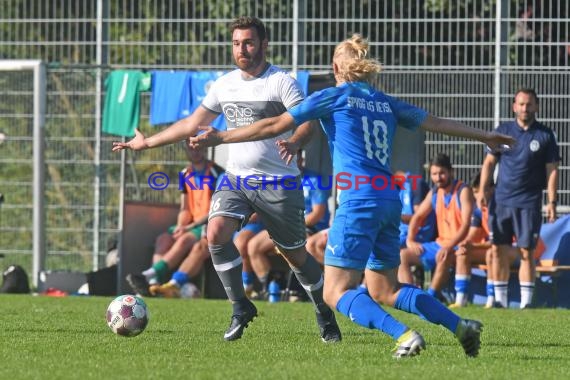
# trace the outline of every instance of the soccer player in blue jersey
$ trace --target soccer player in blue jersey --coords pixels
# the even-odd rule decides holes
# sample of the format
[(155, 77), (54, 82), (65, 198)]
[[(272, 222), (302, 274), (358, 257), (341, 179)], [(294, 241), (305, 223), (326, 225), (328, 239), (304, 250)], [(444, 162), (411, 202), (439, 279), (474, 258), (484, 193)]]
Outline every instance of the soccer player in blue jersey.
[[(542, 191), (546, 186), (548, 202), (546, 206), (547, 218), (552, 223), (556, 217), (558, 166), (560, 159), (559, 148), (553, 131), (536, 120), (539, 104), (538, 97), (535, 91), (529, 88), (522, 88), (516, 92), (512, 108), (516, 116), (515, 120), (501, 124), (495, 131), (514, 137), (517, 142), (512, 148), (499, 151), (489, 151), (484, 161), (481, 171), (481, 189), (478, 194), (478, 203), (482, 206), (489, 205), (489, 222), (491, 235), (494, 276), (495, 299), (498, 306), (508, 307), (508, 280), (509, 276), (508, 253), (514, 236), (522, 259), (519, 271), (519, 279), (521, 290), (521, 308), (530, 307), (534, 289), (535, 267), (534, 254), (542, 222)], [(500, 164), (496, 186), (492, 196), (487, 200), (488, 189), (496, 163)]]
[[(358, 34), (336, 46), (333, 58), (333, 69), (337, 86), (313, 94), (296, 106), (279, 116), (258, 121), (250, 126), (218, 133), (210, 128), (204, 128), (209, 132), (190, 140), (195, 144), (213, 145), (266, 138), (292, 129), (308, 120), (319, 119), (329, 141), (335, 175), (354, 179), (353, 183), (345, 186), (340, 195), (339, 206), (330, 231), (325, 256), (325, 301), (358, 325), (383, 331), (397, 341), (394, 356), (398, 358), (417, 355), (426, 346), (422, 336), (388, 314), (379, 303), (420, 315), (431, 322), (443, 325), (457, 336), (467, 356), (478, 356), (482, 326), (480, 322), (462, 319), (433, 298), (414, 286), (400, 284), (397, 280), (397, 270), (399, 263), (399, 225), (401, 210), (398, 186), (390, 186), (390, 159), (394, 134), (397, 125), (413, 130), (421, 127), (430, 131), (480, 140), (495, 149), (502, 144), (513, 144), (512, 138), (492, 132), (486, 132), (474, 129), (457, 122), (431, 116), (424, 110), (387, 95), (370, 85), (380, 70), (380, 63), (367, 57), (368, 43)], [(298, 150), (300, 144), (292, 138), (278, 143), (282, 157), (288, 158)], [(363, 271), (366, 279), (368, 290), (358, 287)]]

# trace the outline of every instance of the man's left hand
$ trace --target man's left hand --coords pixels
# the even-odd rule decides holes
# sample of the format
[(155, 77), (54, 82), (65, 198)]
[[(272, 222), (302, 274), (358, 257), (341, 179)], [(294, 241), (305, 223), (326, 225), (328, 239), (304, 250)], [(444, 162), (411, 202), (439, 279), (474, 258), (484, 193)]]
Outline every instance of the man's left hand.
[(199, 130), (204, 132), (196, 136), (189, 138), (189, 144), (192, 148), (197, 149), (216, 146), (222, 144), (222, 139), (218, 130), (210, 126), (200, 126)]

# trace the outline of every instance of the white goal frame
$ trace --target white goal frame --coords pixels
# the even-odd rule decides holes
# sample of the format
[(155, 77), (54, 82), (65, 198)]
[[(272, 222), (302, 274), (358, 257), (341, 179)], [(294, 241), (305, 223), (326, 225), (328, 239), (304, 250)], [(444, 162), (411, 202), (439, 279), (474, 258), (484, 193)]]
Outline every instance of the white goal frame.
[(45, 196), (44, 177), (45, 169), (44, 165), (45, 161), (44, 152), (44, 138), (46, 103), (46, 70), (45, 63), (40, 60), (0, 60), (0, 71), (32, 71), (33, 75), (33, 203), (33, 222), (32, 226), (33, 246), (33, 255), (32, 280), (34, 287), (38, 287), (40, 274), (45, 268), (46, 257), (45, 234)]

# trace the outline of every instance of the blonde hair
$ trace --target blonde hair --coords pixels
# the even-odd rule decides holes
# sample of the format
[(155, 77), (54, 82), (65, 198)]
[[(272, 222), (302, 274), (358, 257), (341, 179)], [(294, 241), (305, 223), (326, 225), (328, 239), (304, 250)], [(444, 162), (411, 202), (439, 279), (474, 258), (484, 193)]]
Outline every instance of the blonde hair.
[(338, 44), (335, 49), (333, 57), (333, 61), (338, 67), (338, 76), (343, 80), (347, 82), (353, 82), (360, 81), (371, 82), (381, 70), (381, 63), (374, 59), (367, 58), (368, 50), (368, 42), (359, 34), (353, 34), (352, 37)]

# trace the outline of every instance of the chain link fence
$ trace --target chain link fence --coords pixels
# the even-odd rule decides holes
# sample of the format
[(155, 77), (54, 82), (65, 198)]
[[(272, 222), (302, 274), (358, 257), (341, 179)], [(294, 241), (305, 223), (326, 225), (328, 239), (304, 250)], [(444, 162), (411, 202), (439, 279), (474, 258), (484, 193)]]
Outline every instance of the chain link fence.
[[(117, 236), (120, 177), (120, 156), (111, 152), (112, 136), (98, 135), (104, 91), (101, 84), (111, 70), (124, 68), (146, 70), (228, 70), (232, 68), (228, 24), (236, 15), (254, 15), (265, 21), (270, 33), (270, 61), (288, 70), (309, 70), (313, 76), (329, 73), (333, 47), (356, 31), (371, 40), (370, 55), (383, 61), (385, 69), (378, 79), (384, 91), (420, 105), (439, 116), (454, 118), (476, 127), (490, 130), (498, 122), (512, 118), (511, 107), (513, 92), (520, 86), (535, 87), (541, 99), (540, 119), (558, 134), (562, 155), (559, 204), (563, 208), (570, 206), (568, 167), (567, 162), (570, 80), (566, 70), (570, 63), (570, 6), (566, 0), (531, 1), (473, 0), (450, 2), (433, 0), (347, 1), (260, 1), (92, 0), (3, 0), (0, 9), (0, 59), (43, 59), (47, 64), (47, 107), (45, 133), (46, 220), (47, 268), (87, 271), (103, 266), (107, 244)], [(6, 136), (0, 146), (0, 190), (5, 200), (0, 206), (0, 252), (8, 257), (4, 260), (31, 268), (32, 236), (32, 76), (26, 72), (0, 72), (0, 131)], [(151, 190), (145, 181), (152, 172), (163, 171), (173, 179), (186, 163), (181, 146), (171, 146), (127, 155), (125, 199), (177, 203), (180, 197), (175, 186), (159, 192)], [(467, 181), (478, 170), (485, 152), (481, 144), (456, 140), (428, 133), (425, 138), (424, 163), (437, 152), (449, 153), (456, 168), (456, 176)], [(141, 93), (141, 128), (144, 133), (155, 133), (159, 128), (149, 125), (150, 93)]]

